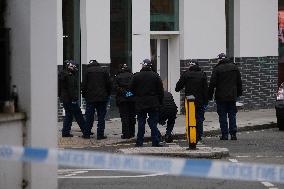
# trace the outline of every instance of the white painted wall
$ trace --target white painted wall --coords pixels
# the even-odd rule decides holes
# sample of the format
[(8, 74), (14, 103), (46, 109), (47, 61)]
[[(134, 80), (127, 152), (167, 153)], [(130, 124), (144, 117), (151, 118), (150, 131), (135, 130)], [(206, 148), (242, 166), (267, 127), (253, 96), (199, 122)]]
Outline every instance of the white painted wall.
[(180, 22), (181, 44), (181, 59), (200, 59), (215, 58), (221, 52), (226, 52), (226, 43), (225, 4), (225, 0), (180, 0)]
[[(8, 188), (19, 189), (21, 185), (23, 176), (23, 166), (21, 162), (17, 162), (3, 161), (4, 160), (0, 161), (0, 189), (4, 189)], [(22, 146), (23, 142), (23, 131), (24, 121), (20, 120), (15, 120), (17, 121), (0, 122), (0, 144), (5, 145), (9, 145)], [(9, 136), (11, 137), (6, 137)]]
[(150, 6), (150, 0), (132, 0), (132, 69), (133, 73), (140, 71), (141, 67), (140, 63), (146, 58), (150, 59)]
[(100, 63), (111, 63), (110, 56), (110, 0), (81, 0), (81, 56), (81, 60), (82, 64), (88, 64), (89, 60), (96, 59)]
[(250, 57), (273, 56), (278, 56), (278, 35), (277, 31), (278, 17), (278, 0), (236, 0), (234, 5), (235, 15), (234, 19), (235, 21), (235, 43), (235, 53), (234, 51), (236, 57)]
[[(11, 29), (11, 69), (12, 83), (17, 85), (19, 93), (19, 100), (20, 110), (27, 114), (27, 120), (26, 124), (27, 132), (26, 145), (53, 148), (57, 148), (57, 62), (62, 51), (58, 46), (59, 42), (63, 38), (58, 38), (60, 31), (58, 27), (58, 20), (62, 19), (62, 8), (61, 1), (53, 0), (8, 0), (8, 13), (7, 24)], [(25, 173), (25, 177), (29, 182), (28, 188), (40, 188), (53, 189), (57, 188), (57, 165), (38, 165), (33, 164), (26, 167)]]

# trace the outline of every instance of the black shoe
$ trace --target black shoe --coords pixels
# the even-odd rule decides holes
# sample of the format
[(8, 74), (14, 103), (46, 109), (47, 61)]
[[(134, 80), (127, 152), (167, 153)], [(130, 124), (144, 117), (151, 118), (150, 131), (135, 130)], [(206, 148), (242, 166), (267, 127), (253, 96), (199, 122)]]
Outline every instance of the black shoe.
[(152, 144), (152, 147), (163, 147), (163, 144), (162, 146), (159, 142), (158, 144)]
[(202, 140), (203, 142), (202, 137), (197, 137), (197, 142), (202, 142)]
[(108, 136), (100, 135), (98, 137), (97, 135), (97, 140), (100, 140), (108, 138), (106, 137)]
[(71, 134), (62, 134), (62, 137), (73, 137), (73, 135)]
[(165, 138), (166, 143), (172, 143), (173, 141), (173, 136), (171, 135), (167, 135), (166, 133)]
[(82, 138), (86, 139), (90, 139), (90, 135), (82, 135)]
[(233, 135), (231, 135), (231, 140), (237, 140), (237, 138), (235, 134)]
[(129, 137), (125, 135), (121, 135), (121, 139), (128, 139)]
[(135, 136), (135, 134), (131, 134), (130, 137), (130, 138), (134, 138)]
[(135, 147), (143, 147), (143, 144), (139, 144), (137, 143), (136, 142)]
[(222, 135), (221, 137), (220, 135), (220, 140), (228, 140), (228, 136), (226, 136)]

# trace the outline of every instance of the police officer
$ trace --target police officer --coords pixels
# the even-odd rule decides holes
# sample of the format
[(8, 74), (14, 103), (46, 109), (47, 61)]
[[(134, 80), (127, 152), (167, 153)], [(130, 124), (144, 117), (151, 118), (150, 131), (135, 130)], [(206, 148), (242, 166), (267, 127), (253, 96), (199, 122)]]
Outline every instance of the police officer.
[(85, 114), (86, 118), (86, 128), (88, 132), (87, 137), (90, 137), (94, 121), (94, 116), (96, 110), (97, 112), (98, 121), (97, 128), (97, 140), (105, 139), (108, 138), (104, 135), (105, 125), (105, 118), (107, 110), (107, 103), (109, 99), (111, 92), (111, 82), (109, 74), (96, 60), (91, 60), (89, 65), (87, 67), (86, 72), (83, 79), (82, 86), (82, 94), (86, 101), (86, 110)]
[(75, 119), (79, 126), (83, 134), (83, 138), (86, 134), (85, 123), (79, 104), (78, 103), (79, 96), (78, 98), (79, 87), (78, 82), (77, 68), (74, 61), (72, 60), (66, 60), (63, 64), (63, 70), (59, 73), (58, 82), (59, 95), (61, 102), (62, 100), (64, 111), (65, 109), (65, 116), (63, 122), (62, 137), (73, 137), (73, 136), (70, 132), (72, 124), (73, 118), (74, 115)]
[(200, 141), (202, 140), (203, 132), (203, 121), (205, 120), (204, 116), (205, 110), (208, 104), (208, 85), (206, 73), (202, 71), (198, 64), (195, 62), (191, 62), (190, 61), (188, 70), (183, 73), (176, 85), (175, 91), (178, 92), (185, 88), (185, 96), (193, 95), (195, 98), (195, 113), (196, 117), (197, 135), (197, 140)]
[(117, 75), (116, 76), (114, 81), (114, 85), (116, 90), (116, 102), (117, 106), (118, 106), (122, 124), (122, 133), (121, 138), (123, 139), (127, 139), (131, 138), (135, 136), (135, 122), (136, 124), (135, 115), (135, 105), (132, 92), (130, 90), (130, 83), (133, 77), (133, 75), (130, 70), (126, 64), (122, 64), (124, 65), (121, 65)]
[(159, 124), (164, 125), (166, 125), (166, 133), (164, 137), (166, 142), (169, 143), (173, 142), (173, 137), (172, 133), (175, 123), (175, 121), (177, 117), (177, 107), (174, 101), (173, 97), (171, 93), (167, 91), (164, 91), (164, 96), (162, 106), (160, 107), (159, 114)]
[[(218, 64), (214, 67), (210, 81), (209, 88), (209, 100), (213, 100), (214, 88), (215, 90), (215, 99), (217, 106), (217, 112), (219, 116), (219, 121), (222, 135), (220, 136), (220, 140), (228, 140), (228, 134), (232, 135), (231, 136), (231, 140), (237, 140), (236, 133), (237, 133), (236, 116), (237, 111), (236, 104), (237, 98), (242, 95), (242, 83), (240, 71), (236, 65), (228, 59), (224, 53), (218, 54)], [(227, 117), (229, 120), (229, 130), (228, 126)]]
[[(157, 73), (152, 70), (152, 64), (149, 59), (145, 59), (142, 63), (142, 68), (139, 73), (134, 74), (131, 84), (130, 88), (133, 93), (135, 97), (135, 106), (137, 115), (138, 123), (138, 131), (136, 143), (136, 147), (140, 147), (143, 146), (146, 119), (147, 119), (149, 126), (151, 130), (152, 146), (157, 147), (161, 147), (160, 140), (158, 134), (159, 132), (157, 128), (157, 125), (159, 117), (159, 108), (162, 103), (163, 97), (163, 85), (161, 79)], [(148, 119), (146, 118), (148, 114)]]

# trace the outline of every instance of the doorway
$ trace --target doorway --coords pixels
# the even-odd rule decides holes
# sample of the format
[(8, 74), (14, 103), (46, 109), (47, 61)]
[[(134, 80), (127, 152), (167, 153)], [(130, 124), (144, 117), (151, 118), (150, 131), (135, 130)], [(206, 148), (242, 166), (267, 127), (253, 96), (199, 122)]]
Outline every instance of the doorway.
[(159, 74), (162, 80), (163, 84), (164, 90), (168, 90), (168, 39), (166, 38), (154, 38), (150, 40), (151, 62), (152, 60), (154, 70)]

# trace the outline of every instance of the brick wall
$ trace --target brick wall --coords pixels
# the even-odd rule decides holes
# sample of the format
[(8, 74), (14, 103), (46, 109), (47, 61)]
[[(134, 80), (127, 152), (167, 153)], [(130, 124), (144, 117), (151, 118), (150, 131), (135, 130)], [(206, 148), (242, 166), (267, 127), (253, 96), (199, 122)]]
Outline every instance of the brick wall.
[[(257, 109), (270, 108), (274, 108), (275, 100), (275, 96), (277, 88), (278, 74), (277, 76), (278, 64), (278, 57), (252, 57), (246, 58), (240, 57), (242, 58), (235, 58), (235, 62), (238, 66), (240, 70), (242, 76), (243, 88), (243, 96), (239, 99), (244, 105), (242, 108), (246, 110)], [(209, 83), (213, 67), (216, 65), (216, 60), (212, 59), (194, 59), (194, 61), (198, 62), (200, 66), (206, 73), (208, 77), (208, 85)], [(187, 63), (193, 60), (180, 60), (181, 75), (188, 67)], [(214, 102), (209, 102), (208, 111), (216, 111), (216, 106)], [(181, 112), (184, 113), (184, 102), (185, 101), (181, 100)], [(181, 99), (184, 99), (184, 89), (181, 93)]]

